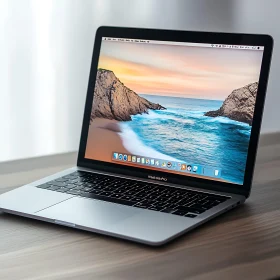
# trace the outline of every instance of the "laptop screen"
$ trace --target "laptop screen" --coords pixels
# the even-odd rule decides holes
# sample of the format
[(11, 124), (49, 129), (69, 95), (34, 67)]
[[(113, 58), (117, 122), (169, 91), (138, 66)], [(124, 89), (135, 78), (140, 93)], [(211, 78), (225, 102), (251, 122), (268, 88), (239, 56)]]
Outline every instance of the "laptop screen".
[(238, 184), (243, 184), (256, 97), (264, 47), (260, 46), (249, 46), (172, 42), (103, 37), (101, 45), (90, 123), (85, 154), (85, 158), (89, 159), (189, 176)]

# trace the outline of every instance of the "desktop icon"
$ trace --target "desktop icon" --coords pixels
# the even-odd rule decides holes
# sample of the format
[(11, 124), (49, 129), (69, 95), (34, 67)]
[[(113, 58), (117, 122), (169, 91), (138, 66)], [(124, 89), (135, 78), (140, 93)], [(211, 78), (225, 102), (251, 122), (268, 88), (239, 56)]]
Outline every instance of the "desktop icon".
[(215, 176), (219, 176), (219, 170), (215, 170), (215, 173), (214, 171)]
[(141, 158), (137, 158), (137, 163), (140, 163)]
[(192, 166), (191, 165), (187, 165), (187, 171), (191, 172), (192, 168)]
[(170, 162), (168, 162), (167, 165), (168, 168), (171, 168), (172, 167), (172, 163)]
[(145, 158), (141, 158), (141, 163), (144, 164), (145, 164)]
[(150, 164), (150, 159), (146, 159), (146, 164)]
[(123, 160), (126, 161), (127, 161), (127, 155), (123, 155)]
[(197, 172), (198, 168), (198, 166), (194, 165), (193, 168), (193, 172)]
[(159, 166), (160, 162), (159, 164), (159, 160), (156, 160), (155, 163), (156, 166)]
[(131, 159), (131, 155), (128, 155), (127, 161), (128, 160), (130, 163)]
[(150, 162), (151, 165), (154, 165), (155, 164), (155, 160), (153, 159), (151, 159)]
[(132, 162), (136, 162), (136, 156), (132, 156)]
[(115, 152), (113, 155), (114, 160), (115, 159), (118, 159), (118, 153)]
[(181, 170), (186, 170), (186, 164), (181, 164)]
[(122, 160), (123, 159), (123, 155), (121, 154), (118, 155), (119, 160)]
[(162, 162), (162, 167), (166, 167), (166, 162)]

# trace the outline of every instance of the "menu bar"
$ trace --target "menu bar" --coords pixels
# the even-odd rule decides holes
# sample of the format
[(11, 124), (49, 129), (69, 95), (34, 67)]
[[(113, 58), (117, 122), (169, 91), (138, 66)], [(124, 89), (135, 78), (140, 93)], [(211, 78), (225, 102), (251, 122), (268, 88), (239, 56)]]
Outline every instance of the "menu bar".
[(136, 155), (124, 154), (117, 152), (112, 152), (112, 161), (122, 162), (128, 164), (143, 166), (147, 166), (165, 170), (169, 170), (178, 171), (184, 173), (189, 173), (207, 176), (210, 177), (221, 178), (221, 170), (217, 168), (207, 167), (202, 166), (198, 164), (193, 164), (189, 163), (172, 161), (153, 158)]
[(264, 50), (264, 46), (259, 46), (239, 45), (217, 44), (197, 43), (180, 42), (166, 41), (149, 40), (137, 39), (122, 38), (106, 37), (102, 37), (102, 40), (105, 41), (121, 42), (126, 43), (150, 44), (155, 44), (174, 45), (183, 46), (204, 47), (213, 48), (230, 49), (234, 49), (251, 50), (255, 50), (257, 51)]

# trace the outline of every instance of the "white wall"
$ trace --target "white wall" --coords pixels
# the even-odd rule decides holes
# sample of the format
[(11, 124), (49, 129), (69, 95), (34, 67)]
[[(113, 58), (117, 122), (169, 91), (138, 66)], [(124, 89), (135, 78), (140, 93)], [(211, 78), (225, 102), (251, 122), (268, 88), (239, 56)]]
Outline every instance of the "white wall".
[(279, 44), (280, 40), (280, 18), (279, 14), (280, 4), (280, 0), (271, 0), (267, 1), (259, 0), (236, 0), (234, 7), (234, 21), (233, 30), (238, 32), (251, 33), (263, 33), (272, 35), (274, 39), (274, 48), (271, 67), (266, 101), (262, 126), (262, 132), (265, 133), (280, 131), (280, 113), (279, 109), (280, 99), (279, 76), (280, 70), (280, 48)]
[[(0, 161), (71, 151), (77, 151), (84, 103), (95, 31), (99, 25), (133, 26), (175, 29), (259, 32), (271, 33), (276, 38), (276, 51), (279, 38), (277, 11), (273, 9), (273, 4), (280, 6), (276, 0), (264, 5), (261, 1), (242, 0), (238, 1), (210, 0), (195, 0), (191, 1), (175, 0), (82, 0), (1, 0), (0, 5), (0, 34), (1, 38), (0, 51), (0, 125), (1, 129), (0, 146)], [(280, 100), (276, 90), (277, 84), (277, 64), (273, 63), (264, 122), (262, 132), (280, 131), (280, 123), (277, 118), (277, 104)], [(271, 11), (262, 15), (263, 6), (269, 6)]]

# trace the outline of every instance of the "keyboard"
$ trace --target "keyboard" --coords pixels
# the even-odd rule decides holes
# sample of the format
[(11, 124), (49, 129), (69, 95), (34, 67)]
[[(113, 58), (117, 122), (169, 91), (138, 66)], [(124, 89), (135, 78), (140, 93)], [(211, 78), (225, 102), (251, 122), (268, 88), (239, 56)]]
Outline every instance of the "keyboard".
[(175, 215), (184, 216), (190, 218), (194, 218), (198, 215), (230, 199), (230, 197), (202, 192), (161, 185), (148, 182), (142, 182), (130, 179), (115, 177), (108, 175), (79, 171), (74, 172), (36, 187), (48, 190), (65, 193), (87, 198), (100, 200), (140, 208), (167, 213)]

